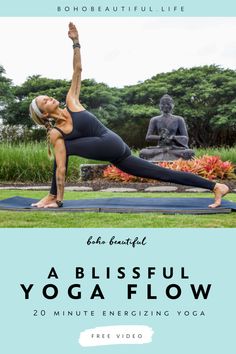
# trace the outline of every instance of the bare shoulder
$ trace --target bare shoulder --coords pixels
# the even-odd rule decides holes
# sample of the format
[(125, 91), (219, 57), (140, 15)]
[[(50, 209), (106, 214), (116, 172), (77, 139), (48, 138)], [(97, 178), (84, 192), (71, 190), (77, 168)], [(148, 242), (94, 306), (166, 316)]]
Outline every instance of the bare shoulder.
[(62, 137), (61, 133), (57, 130), (52, 128), (50, 132), (50, 140), (53, 146), (54, 144), (55, 146), (55, 142), (56, 143), (58, 139), (62, 139)]

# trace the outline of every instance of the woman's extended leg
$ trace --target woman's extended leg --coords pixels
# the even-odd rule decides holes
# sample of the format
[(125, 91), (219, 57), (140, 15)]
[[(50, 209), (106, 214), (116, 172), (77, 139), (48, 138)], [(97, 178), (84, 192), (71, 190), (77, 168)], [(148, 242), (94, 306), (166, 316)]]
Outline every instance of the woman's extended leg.
[(208, 206), (213, 208), (219, 206), (221, 202), (221, 198), (228, 192), (228, 188), (226, 185), (217, 183), (206, 179), (191, 173), (176, 171), (158, 166), (143, 159), (131, 155), (126, 158), (118, 163), (115, 164), (118, 168), (127, 173), (140, 177), (149, 178), (178, 184), (191, 186), (203, 188), (208, 189), (213, 191), (215, 195), (215, 202)]
[(176, 171), (156, 165), (145, 160), (131, 155), (115, 165), (123, 171), (135, 176), (154, 179), (157, 180), (174, 183), (184, 185), (191, 186), (208, 189), (213, 191), (216, 183), (198, 176), (192, 173), (183, 172), (179, 171)]

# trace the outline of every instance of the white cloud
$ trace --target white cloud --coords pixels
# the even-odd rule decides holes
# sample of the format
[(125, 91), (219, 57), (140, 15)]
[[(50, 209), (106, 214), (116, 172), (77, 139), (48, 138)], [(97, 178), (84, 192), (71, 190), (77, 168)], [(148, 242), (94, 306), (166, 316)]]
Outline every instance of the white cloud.
[[(234, 69), (236, 68), (236, 45), (234, 40), (236, 33), (236, 18), (200, 18), (196, 17), (186, 18), (98, 18), (89, 17), (80, 19), (73, 18), (79, 29), (82, 48), (83, 78), (94, 78), (98, 81), (105, 82), (111, 86), (122, 86), (143, 81), (160, 72), (167, 72), (180, 67), (189, 67), (208, 64), (215, 64)], [(7, 76), (14, 80), (14, 84), (20, 84), (30, 75), (39, 74), (51, 78), (71, 79), (72, 69), (72, 53), (71, 42), (67, 37), (67, 25), (70, 19), (66, 18), (0, 18), (0, 45), (1, 51), (0, 64), (4, 66), (7, 72)]]

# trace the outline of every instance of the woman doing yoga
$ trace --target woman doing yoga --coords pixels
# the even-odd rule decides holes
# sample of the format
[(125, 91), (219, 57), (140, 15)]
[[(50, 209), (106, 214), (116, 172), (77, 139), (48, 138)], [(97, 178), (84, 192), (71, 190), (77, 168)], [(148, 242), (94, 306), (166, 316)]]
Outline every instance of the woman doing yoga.
[[(73, 61), (73, 73), (71, 85), (66, 98), (66, 103), (67, 107), (63, 109), (59, 107), (59, 103), (56, 99), (46, 96), (39, 96), (34, 99), (30, 106), (30, 113), (31, 117), (36, 123), (45, 127), (47, 131), (48, 143), (48, 149), (50, 155), (50, 142), (54, 148), (55, 159), (53, 179), (50, 192), (47, 196), (33, 206), (40, 207), (52, 207), (54, 208), (63, 206), (63, 202), (65, 179), (68, 157), (70, 155), (78, 155), (86, 158), (109, 161), (121, 170), (128, 173), (136, 176), (148, 178), (185, 185), (199, 187), (208, 189), (214, 192), (215, 200), (209, 207), (214, 208), (220, 206), (222, 197), (228, 192), (228, 187), (223, 184), (213, 182), (190, 173), (175, 171), (157, 166), (145, 160), (131, 155), (131, 151), (119, 136), (106, 127), (92, 114), (86, 110), (79, 101), (79, 97), (81, 85), (81, 60), (79, 39), (78, 32), (74, 24), (70, 23), (68, 35), (73, 42), (73, 48), (74, 52)], [(51, 120), (55, 122), (53, 127)]]

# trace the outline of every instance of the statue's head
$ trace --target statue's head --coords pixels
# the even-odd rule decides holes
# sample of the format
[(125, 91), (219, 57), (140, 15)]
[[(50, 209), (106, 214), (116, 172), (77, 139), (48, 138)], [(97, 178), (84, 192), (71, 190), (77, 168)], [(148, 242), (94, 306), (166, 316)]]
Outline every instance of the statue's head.
[(159, 104), (160, 110), (164, 113), (169, 113), (173, 111), (174, 106), (174, 102), (172, 98), (172, 97), (167, 94), (166, 94), (162, 96), (160, 100), (160, 106)]

